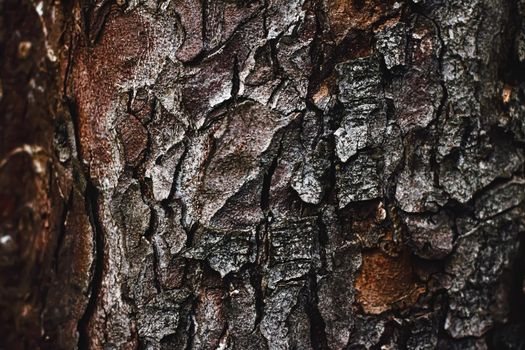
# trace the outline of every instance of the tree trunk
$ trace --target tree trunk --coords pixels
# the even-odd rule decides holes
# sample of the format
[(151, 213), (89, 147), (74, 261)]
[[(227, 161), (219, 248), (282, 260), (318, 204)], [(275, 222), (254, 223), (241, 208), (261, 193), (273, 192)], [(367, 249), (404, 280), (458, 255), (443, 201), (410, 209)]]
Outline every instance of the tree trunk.
[(525, 151), (525, 2), (521, 0), (415, 0), (409, 1), (347, 0), (1, 0), (0, 141), (0, 349), (525, 349)]

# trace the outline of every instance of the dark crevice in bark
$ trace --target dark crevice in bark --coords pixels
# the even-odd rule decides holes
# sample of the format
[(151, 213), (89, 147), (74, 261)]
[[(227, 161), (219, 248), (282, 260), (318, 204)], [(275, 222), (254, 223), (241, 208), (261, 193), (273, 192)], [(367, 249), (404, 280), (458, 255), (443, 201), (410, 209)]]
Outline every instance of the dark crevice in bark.
[(75, 101), (65, 96), (65, 103), (70, 115), (72, 124), (73, 124), (75, 145), (76, 148), (75, 153), (77, 154), (78, 168), (77, 170), (82, 173), (77, 175), (83, 176), (85, 181), (89, 181), (89, 169), (85, 169), (85, 165), (84, 165), (82, 157), (82, 153), (80, 139), (79, 118), (77, 112), (77, 107)]
[[(458, 203), (454, 201), (454, 206), (450, 205), (450, 201), (444, 206), (443, 210), (448, 214), (451, 219), (451, 227), (453, 235), (452, 240), (455, 247), (460, 237), (460, 232), (458, 219), (465, 214), (463, 214), (465, 209), (457, 205)], [(453, 251), (456, 249), (454, 247)]]
[[(68, 96), (68, 85), (73, 66), (73, 53), (75, 49), (75, 45), (76, 41), (74, 40), (74, 36), (70, 33), (69, 42), (66, 44), (68, 45), (67, 56), (66, 67), (64, 73), (64, 77), (62, 89), (63, 89), (61, 97), (67, 100)], [(68, 26), (73, 26), (69, 22)], [(78, 148), (79, 146), (77, 143), (76, 147)]]
[[(134, 99), (134, 91), (135, 90), (131, 89), (127, 91), (128, 98), (126, 102), (126, 109), (127, 113), (131, 114), (135, 116), (136, 116), (136, 114), (132, 107), (132, 106)], [(143, 126), (145, 126), (144, 123)]]
[(208, 47), (207, 37), (208, 27), (208, 22), (207, 20), (208, 16), (208, 12), (209, 0), (202, 0), (200, 1), (201, 5), (201, 14), (200, 12), (202, 27), (201, 25), (202, 48), (203, 52), (207, 51)]
[(268, 100), (268, 104), (270, 104), (271, 105), (275, 103), (275, 99), (278, 94), (285, 85), (288, 80), (285, 78), (281, 78), (279, 81), (279, 82), (275, 88), (272, 91)]
[(61, 251), (66, 234), (66, 220), (69, 213), (70, 208), (72, 208), (73, 201), (72, 200), (74, 194), (70, 192), (68, 200), (64, 205), (60, 218), (60, 224), (54, 254), (54, 260), (53, 265), (55, 273), (57, 273), (59, 264), (60, 256), (60, 251)]
[(255, 307), (256, 315), (254, 325), (252, 332), (255, 332), (258, 328), (261, 321), (264, 315), (265, 302), (264, 299), (264, 293), (262, 285), (263, 274), (260, 270), (260, 266), (256, 264), (250, 271), (250, 283), (254, 289)]
[(157, 293), (160, 293), (162, 290), (162, 285), (159, 278), (160, 274), (159, 267), (159, 255), (158, 250), (156, 244), (152, 244), (153, 254), (153, 282)]
[(211, 163), (212, 163), (213, 157), (218, 150), (217, 147), (218, 141), (221, 139), (214, 136), (211, 137), (209, 137), (207, 141), (209, 145), (208, 152), (206, 153), (206, 157), (203, 162), (202, 167), (204, 176), (206, 176), (206, 174)]
[(143, 125), (146, 130), (147, 138), (146, 145), (144, 149), (141, 153), (141, 158), (139, 163), (135, 166), (131, 167), (134, 178), (138, 179), (140, 186), (141, 193), (144, 201), (149, 205), (151, 205), (152, 199), (152, 184), (145, 179), (144, 174), (144, 169), (146, 161), (151, 158), (152, 148), (152, 140), (150, 132), (147, 127), (148, 123), (144, 123)]
[[(412, 0), (408, 2), (408, 7), (407, 7), (410, 11), (410, 13), (414, 13), (415, 14), (425, 16), (423, 17), (428, 18), (428, 11), (423, 2), (416, 2)], [(405, 15), (409, 15), (408, 11)], [(433, 20), (429, 18), (431, 21)], [(435, 23), (435, 21), (432, 22)]]
[(239, 64), (237, 55), (234, 57), (233, 68), (232, 85), (231, 94), (231, 98), (233, 99), (234, 103), (237, 99), (240, 87), (239, 65)]
[(153, 236), (156, 230), (158, 222), (158, 215), (156, 211), (153, 207), (149, 206), (150, 212), (150, 216), (147, 229), (146, 230), (143, 235), (146, 240), (151, 243), (152, 236)]
[(93, 25), (90, 29), (92, 31), (90, 34), (90, 45), (93, 46), (95, 45), (101, 36), (103, 31), (103, 28), (108, 18), (113, 0), (103, 0), (103, 4), (97, 7), (97, 13), (96, 11)]
[[(321, 123), (320, 139), (325, 141), (326, 143), (328, 158), (330, 164), (322, 178), (322, 180), (325, 185), (324, 193), (321, 200), (321, 203), (333, 204), (337, 203), (336, 193), (337, 173), (340, 164), (335, 151), (335, 137), (332, 132), (338, 128), (339, 120), (334, 120), (342, 115), (343, 115), (343, 108), (340, 103), (338, 103), (330, 110), (329, 115), (326, 115), (322, 112), (315, 110), (320, 115)], [(329, 134), (328, 137), (324, 135)]]
[(438, 52), (438, 65), (439, 73), (441, 78), (439, 82), (442, 90), (442, 96), (436, 111), (434, 120), (429, 124), (428, 128), (434, 128), (434, 134), (433, 151), (430, 157), (430, 162), (433, 173), (434, 186), (437, 188), (441, 188), (439, 177), (439, 173), (440, 165), (437, 158), (439, 142), (441, 138), (440, 129), (440, 123), (445, 113), (447, 113), (446, 109), (448, 98), (448, 92), (443, 74), (444, 74), (443, 64), (446, 51), (446, 47), (440, 27), (436, 20), (424, 14), (422, 9), (417, 4), (413, 4), (414, 11), (419, 15), (431, 21), (435, 29), (440, 44), (440, 48)]
[(264, 309), (265, 305), (264, 298), (264, 292), (262, 284), (263, 276), (263, 266), (266, 262), (268, 257), (269, 243), (268, 239), (270, 222), (273, 216), (270, 207), (270, 202), (272, 179), (278, 164), (282, 149), (282, 141), (285, 135), (281, 135), (278, 144), (277, 151), (263, 177), (260, 199), (260, 206), (264, 216), (263, 221), (256, 231), (256, 263), (250, 270), (250, 283), (254, 289), (254, 293), (256, 314), (254, 327), (253, 331), (256, 331), (264, 315)]
[(314, 112), (321, 127), (316, 137), (314, 144), (318, 144), (320, 137), (324, 134), (323, 111), (317, 107), (313, 101), (313, 97), (320, 82), (319, 78), (321, 71), (321, 66), (323, 65), (324, 55), (321, 36), (322, 36), (323, 27), (322, 22), (327, 19), (320, 19), (323, 12), (321, 8), (322, 4), (315, 2), (315, 31), (309, 51), (309, 56), (312, 66), (312, 71), (308, 78), (307, 92), (305, 98), (306, 109)]
[(190, 139), (186, 137), (183, 141), (184, 149), (179, 160), (176, 165), (171, 186), (170, 191), (166, 199), (162, 200), (160, 203), (165, 210), (170, 211), (169, 204), (173, 202), (176, 198), (177, 191), (178, 187), (178, 180), (182, 169), (182, 165), (186, 159), (189, 149), (188, 144)]
[[(392, 171), (392, 172), (383, 185), (383, 195), (387, 201), (395, 203), (395, 198), (398, 178), (405, 166), (408, 142), (404, 142), (406, 137), (403, 137), (401, 129), (395, 120), (395, 108), (394, 101), (389, 98), (385, 98), (386, 108), (386, 123), (387, 127), (391, 125), (392, 128), (396, 128), (400, 135), (402, 146), (402, 153), (399, 160)], [(381, 73), (383, 78), (391, 80), (392, 77), (390, 73), (383, 62), (381, 62), (380, 67)], [(386, 84), (383, 80), (383, 90)]]
[(90, 285), (90, 297), (85, 311), (82, 317), (79, 319), (77, 328), (79, 333), (78, 342), (78, 346), (80, 350), (86, 349), (90, 349), (89, 323), (94, 316), (97, 305), (99, 295), (101, 288), (104, 265), (104, 237), (102, 225), (98, 213), (98, 207), (99, 193), (97, 188), (92, 184), (90, 180), (87, 180), (86, 190), (85, 194), (87, 211), (95, 236), (95, 245), (96, 249), (94, 262), (95, 266), (92, 279)]
[(511, 145), (517, 148), (525, 148), (524, 144), (520, 142), (515, 140), (515, 136), (512, 131), (508, 130), (503, 127), (499, 125), (491, 125), (487, 131), (487, 135), (489, 136), (491, 143), (502, 146)]
[(525, 306), (524, 281), (525, 283), (525, 232), (521, 232), (518, 236), (519, 243), (519, 247), (511, 267), (508, 272), (509, 282), (509, 297), (508, 295), (509, 318), (507, 324), (498, 324), (487, 333), (487, 341), (488, 349), (492, 350), (509, 349), (513, 346), (518, 349), (523, 349), (525, 346), (525, 339), (516, 337), (516, 334), (523, 335), (525, 331), (525, 313), (523, 313)]
[(269, 32), (268, 29), (268, 8), (269, 4), (268, 1), (270, 0), (263, 0), (262, 15), (263, 23), (263, 30), (266, 38), (267, 37)]
[[(503, 36), (505, 38), (502, 42), (501, 54), (502, 61), (499, 67), (498, 72), (501, 80), (511, 85), (519, 85), (525, 82), (525, 61), (520, 62), (518, 55), (518, 50), (517, 46), (518, 42), (517, 38), (519, 37), (521, 29), (525, 20), (519, 8), (519, 1), (507, 1), (508, 7), (507, 12), (508, 19), (505, 26)], [(521, 6), (525, 8), (525, 4)]]
[(273, 175), (277, 167), (279, 159), (281, 153), (282, 141), (282, 137), (279, 142), (279, 147), (276, 155), (273, 159), (269, 167), (264, 174), (262, 186), (260, 204), (262, 210), (265, 214), (265, 221), (267, 221), (268, 217), (271, 213), (270, 212), (270, 200), (272, 180)]
[(186, 333), (188, 337), (187, 340), (185, 350), (191, 350), (193, 347), (196, 330), (196, 325), (195, 316), (197, 307), (199, 302), (198, 297), (195, 297), (192, 303), (190, 311), (187, 317), (187, 328)]
[(102, 0), (95, 3), (85, 0), (80, 0), (82, 12), (82, 19), (84, 35), (89, 46), (94, 46), (100, 37), (103, 28), (111, 9), (114, 0)]
[(312, 270), (309, 274), (307, 283), (308, 289), (308, 297), (306, 307), (306, 313), (309, 319), (310, 325), (310, 339), (313, 350), (329, 350), (326, 332), (326, 326), (318, 307), (318, 292), (317, 277), (315, 271)]
[(312, 71), (308, 79), (308, 84), (306, 98), (306, 102), (307, 108), (314, 110), (318, 110), (314, 104), (312, 99), (321, 81), (321, 69), (324, 59), (324, 55), (322, 42), (323, 22), (327, 20), (320, 18), (324, 12), (319, 8), (323, 6), (320, 3), (316, 2), (315, 7), (315, 18), (316, 28), (309, 52), (309, 56), (312, 64)]
[[(465, 204), (458, 204), (466, 208), (465, 209), (464, 212), (468, 214), (471, 218), (475, 218), (474, 205), (479, 199), (487, 193), (500, 187), (508, 183), (513, 182), (513, 177), (520, 178), (523, 173), (523, 170), (519, 170), (515, 172), (515, 173), (508, 177), (497, 177), (495, 178), (481, 189), (473, 194), (471, 199)], [(498, 212), (495, 216), (499, 215)]]
[(293, 111), (287, 114), (287, 115), (291, 115), (295, 113), (299, 114), (297, 126), (300, 142), (299, 140), (299, 145), (301, 149), (300, 152), (303, 158), (302, 162), (304, 162), (304, 155), (307, 151), (304, 140), (302, 136), (304, 132), (304, 122), (306, 111), (307, 110), (302, 110), (298, 111)]
[(194, 223), (191, 227), (187, 227), (185, 219), (186, 219), (187, 211), (186, 204), (181, 199), (177, 197), (178, 181), (182, 169), (182, 165), (186, 159), (188, 153), (189, 147), (189, 138), (188, 136), (183, 139), (184, 149), (180, 158), (176, 165), (171, 186), (170, 192), (167, 198), (161, 201), (160, 203), (164, 210), (168, 213), (172, 213), (172, 209), (169, 204), (176, 200), (179, 203), (181, 212), (180, 215), (180, 224), (186, 233), (187, 237), (186, 244), (187, 247), (190, 247), (193, 240), (194, 233), (198, 225)]
[(149, 224), (144, 236), (152, 246), (153, 254), (153, 280), (156, 291), (159, 293), (162, 291), (160, 280), (159, 261), (159, 253), (157, 247), (157, 245), (152, 239), (157, 229), (158, 225), (158, 215), (156, 209), (150, 206), (150, 219)]
[(266, 259), (268, 246), (266, 245), (268, 233), (268, 219), (267, 221), (257, 227), (256, 236), (256, 260), (249, 270), (250, 278), (250, 283), (254, 289), (255, 311), (256, 315), (255, 316), (254, 327), (252, 331), (255, 332), (259, 325), (264, 314), (265, 303), (264, 299), (263, 280), (263, 273), (262, 269)]
[(525, 295), (524, 291), (525, 285), (525, 232), (521, 232), (518, 234), (519, 248), (510, 271), (512, 272), (511, 276), (512, 276), (510, 288), (509, 305), (510, 314), (509, 317), (510, 322), (515, 323), (520, 323), (525, 324), (525, 313), (522, 311), (525, 310)]
[(186, 229), (186, 242), (185, 247), (187, 248), (191, 248), (193, 245), (193, 243), (195, 235), (196, 232), (199, 227), (199, 224), (197, 223), (196, 223), (190, 227), (191, 228)]
[[(281, 67), (279, 63), (277, 45), (281, 39), (284, 34), (280, 33), (277, 37), (272, 39), (268, 41), (268, 44), (270, 48), (270, 55), (272, 63), (273, 72), (275, 76), (283, 76), (283, 72), (284, 72), (283, 68)], [(284, 81), (285, 79), (281, 80)]]
[[(84, 174), (80, 174), (86, 183), (84, 195), (86, 211), (94, 234), (95, 247), (94, 258), (94, 267), (91, 280), (89, 285), (90, 293), (88, 303), (83, 315), (78, 321), (77, 327), (78, 333), (78, 348), (82, 350), (90, 348), (89, 323), (94, 316), (102, 283), (103, 273), (105, 261), (103, 225), (99, 217), (99, 200), (100, 196), (98, 188), (92, 182), (89, 171), (84, 164), (80, 150), (77, 151), (79, 166)], [(74, 127), (76, 144), (80, 149), (79, 122), (75, 103), (71, 100), (66, 100)]]
[(92, 9), (92, 5), (90, 1), (86, 0), (79, 0), (80, 5), (82, 33), (87, 41), (89, 40), (90, 26), (90, 20)]

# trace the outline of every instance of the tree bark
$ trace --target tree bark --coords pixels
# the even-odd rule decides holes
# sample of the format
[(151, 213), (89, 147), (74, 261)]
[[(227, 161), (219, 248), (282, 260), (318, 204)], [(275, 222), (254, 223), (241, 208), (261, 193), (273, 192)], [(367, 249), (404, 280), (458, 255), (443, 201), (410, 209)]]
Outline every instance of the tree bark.
[(347, 0), (0, 0), (0, 218), (0, 349), (525, 349), (525, 151), (525, 2), (521, 0)]

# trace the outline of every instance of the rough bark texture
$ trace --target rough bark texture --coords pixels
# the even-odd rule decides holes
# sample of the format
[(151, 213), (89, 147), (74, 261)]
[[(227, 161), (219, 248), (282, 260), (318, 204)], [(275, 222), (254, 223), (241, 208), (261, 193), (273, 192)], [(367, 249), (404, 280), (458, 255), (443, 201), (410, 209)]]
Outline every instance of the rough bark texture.
[(0, 349), (525, 349), (525, 232), (525, 2), (521, 0), (421, 0), (415, 1), (339, 0), (0, 0), (0, 323)]

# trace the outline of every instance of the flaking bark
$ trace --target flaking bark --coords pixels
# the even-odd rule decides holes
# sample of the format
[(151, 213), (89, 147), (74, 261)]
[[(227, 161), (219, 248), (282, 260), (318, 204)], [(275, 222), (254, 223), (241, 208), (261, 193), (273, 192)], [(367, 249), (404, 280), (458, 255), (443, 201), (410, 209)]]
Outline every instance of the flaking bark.
[(0, 349), (476, 349), (516, 349), (525, 347), (524, 290), (525, 172), (525, 2), (521, 0), (390, 1), (290, 0), (126, 0), (30, 1), (0, 0), (0, 139), (0, 322)]

